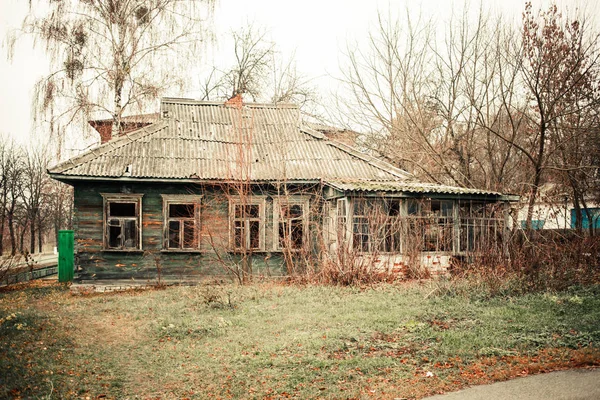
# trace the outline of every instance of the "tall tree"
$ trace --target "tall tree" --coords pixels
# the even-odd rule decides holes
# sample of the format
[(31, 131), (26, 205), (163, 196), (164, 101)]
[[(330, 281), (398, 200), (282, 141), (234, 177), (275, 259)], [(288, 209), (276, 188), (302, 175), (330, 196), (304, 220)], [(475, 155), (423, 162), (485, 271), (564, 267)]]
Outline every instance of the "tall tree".
[[(113, 132), (119, 132), (123, 115), (130, 108), (140, 110), (171, 86), (184, 84), (186, 76), (191, 72), (198, 59), (198, 50), (209, 32), (209, 26), (206, 22), (212, 11), (214, 0), (31, 0), (29, 13), (23, 22), (21, 33), (33, 35), (37, 43), (49, 54), (53, 70), (51, 74), (40, 80), (37, 86), (34, 107), (37, 116), (49, 117), (58, 122), (60, 128), (80, 117), (88, 119), (91, 112), (102, 112), (113, 118)], [(13, 32), (10, 42), (13, 46), (20, 33)]]
[[(594, 126), (581, 126), (588, 116), (598, 115), (600, 104), (600, 44), (598, 34), (585, 31), (585, 20), (571, 19), (562, 15), (556, 5), (551, 5), (548, 10), (535, 13), (530, 2), (526, 6), (523, 15), (523, 62), (522, 66), (523, 80), (528, 91), (527, 95), (530, 106), (529, 119), (530, 139), (534, 145), (532, 151), (525, 154), (533, 166), (534, 173), (531, 182), (526, 223), (527, 228), (531, 229), (532, 217), (540, 186), (544, 183), (546, 171), (558, 167), (561, 151), (577, 149), (582, 135), (593, 130)], [(563, 165), (561, 169), (566, 172), (571, 169), (571, 165)], [(573, 157), (563, 157), (563, 161), (568, 162), (573, 161)], [(575, 192), (576, 199), (581, 197)], [(595, 118), (586, 119), (593, 122)], [(570, 179), (575, 183), (577, 179)]]
[(342, 79), (350, 93), (341, 96), (345, 119), (367, 132), (367, 144), (394, 163), (421, 178), (437, 182), (502, 190), (511, 189), (520, 159), (513, 147), (492, 133), (508, 126), (501, 116), (513, 111), (514, 105), (500, 102), (498, 94), (510, 87), (511, 78), (508, 71), (501, 69), (505, 50), (503, 24), (500, 18), (495, 19), (480, 10), (473, 21), (466, 12), (457, 17), (453, 16), (445, 30), (437, 29), (437, 36), (431, 21), (415, 20), (408, 11), (405, 18), (392, 20), (380, 16), (377, 28), (369, 37), (369, 47), (365, 50), (348, 50), (348, 67)]
[(42, 235), (44, 228), (43, 224), (44, 216), (44, 206), (47, 201), (46, 196), (50, 178), (48, 176), (46, 172), (49, 163), (49, 159), (47, 155), (43, 150), (37, 149), (30, 149), (24, 157), (23, 165), (22, 186), (22, 199), (26, 217), (29, 227), (30, 233), (29, 237), (30, 253), (36, 253), (36, 237), (38, 242), (38, 251), (42, 252)]
[[(23, 154), (22, 149), (17, 146), (12, 142), (2, 137), (0, 143), (0, 174), (1, 178), (0, 199), (1, 203), (0, 218), (1, 227), (0, 236), (0, 242), (3, 243), (4, 239), (5, 226), (7, 226), (11, 245), (11, 255), (15, 256), (19, 247), (17, 221), (20, 220), (23, 192), (22, 182), (23, 176)], [(0, 244), (0, 256), (4, 247)]]

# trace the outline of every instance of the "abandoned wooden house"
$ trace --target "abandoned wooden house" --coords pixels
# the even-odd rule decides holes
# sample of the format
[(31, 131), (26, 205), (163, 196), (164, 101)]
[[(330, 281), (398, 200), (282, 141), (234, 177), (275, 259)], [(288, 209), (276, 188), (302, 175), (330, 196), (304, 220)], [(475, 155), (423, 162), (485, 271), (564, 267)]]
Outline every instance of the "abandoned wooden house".
[(98, 146), (49, 169), (51, 177), (74, 186), (74, 226), (79, 279), (122, 279), (153, 280), (157, 278), (189, 280), (211, 275), (258, 275), (279, 276), (300, 271), (310, 263), (339, 262), (368, 262), (370, 268), (386, 269), (401, 273), (409, 260), (416, 260), (434, 272), (443, 272), (452, 258), (501, 244), (506, 217), (505, 205), (514, 198), (489, 191), (446, 186), (418, 182), (409, 173), (326, 136), (302, 123), (299, 109), (294, 105), (271, 104), (243, 104), (239, 101), (220, 103), (164, 98), (157, 120), (125, 134), (116, 135)]

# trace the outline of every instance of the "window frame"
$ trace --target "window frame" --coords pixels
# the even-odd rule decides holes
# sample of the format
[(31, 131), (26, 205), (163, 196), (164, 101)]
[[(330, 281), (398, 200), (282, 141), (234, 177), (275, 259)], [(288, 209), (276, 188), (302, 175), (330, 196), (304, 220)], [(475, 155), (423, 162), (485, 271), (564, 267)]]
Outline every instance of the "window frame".
[[(344, 197), (336, 199), (335, 224), (335, 228), (336, 240), (339, 245), (348, 246), (350, 241), (352, 237), (350, 223), (349, 225), (350, 215), (350, 202), (348, 197)], [(342, 204), (343, 206), (343, 213), (342, 210)]]
[[(273, 200), (273, 251), (301, 251), (307, 248), (309, 239), (309, 230), (310, 198), (309, 196), (297, 196), (294, 195), (290, 196), (285, 196), (275, 197)], [(301, 205), (303, 210), (302, 213), (302, 246), (299, 248), (287, 248), (280, 245), (279, 226), (282, 219), (280, 215), (281, 205), (293, 206), (294, 205)], [(293, 220), (291, 218), (287, 220)]]
[[(111, 193), (100, 193), (103, 199), (103, 251), (128, 252), (137, 252), (142, 251), (142, 199), (145, 194)], [(137, 242), (135, 247), (125, 247), (123, 239), (121, 247), (110, 247), (110, 226), (109, 221), (114, 219), (122, 221), (127, 220), (136, 222)], [(114, 203), (135, 203), (135, 217), (130, 217), (116, 216), (112, 217), (110, 214), (110, 204)]]
[[(162, 251), (173, 252), (182, 252), (199, 251), (201, 247), (200, 233), (202, 228), (201, 217), (202, 195), (182, 194), (161, 194), (163, 205), (163, 230)], [(181, 247), (169, 247), (169, 225), (171, 221), (193, 221), (195, 225), (194, 234), (195, 247), (183, 247), (184, 243), (183, 239), (183, 228), (184, 224), (180, 224), (180, 243)], [(194, 205), (194, 215), (192, 218), (176, 217), (169, 217), (169, 206), (173, 204), (190, 204)]]
[[(242, 196), (232, 196), (229, 200), (229, 245), (232, 252), (240, 252), (244, 251), (249, 252), (264, 252), (266, 249), (266, 240), (265, 236), (266, 226), (266, 196), (248, 195), (242, 200)], [(238, 205), (242, 206), (255, 205), (259, 205), (259, 217), (251, 218), (246, 217), (242, 218), (236, 218), (235, 213), (235, 207)], [(236, 247), (235, 242), (235, 222), (239, 220), (244, 221), (244, 229), (246, 233), (246, 240), (247, 247)], [(250, 236), (249, 221), (259, 220), (259, 246), (256, 248), (250, 248)]]

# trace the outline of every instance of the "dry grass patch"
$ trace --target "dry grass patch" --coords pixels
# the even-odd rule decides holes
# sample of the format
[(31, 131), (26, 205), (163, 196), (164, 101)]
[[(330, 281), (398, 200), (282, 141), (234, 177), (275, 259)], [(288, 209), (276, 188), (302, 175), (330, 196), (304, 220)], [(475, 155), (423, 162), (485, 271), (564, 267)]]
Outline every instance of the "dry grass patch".
[(433, 284), (405, 284), (362, 287), (291, 286), (272, 284), (246, 286), (214, 285), (133, 292), (75, 296), (62, 286), (29, 286), (17, 291), (0, 293), (0, 397), (98, 398), (244, 398), (249, 397), (342, 398), (365, 397), (386, 398), (414, 398), (471, 384), (568, 367), (579, 367), (600, 364), (599, 344), (600, 288), (595, 286), (558, 292), (494, 298), (483, 301), (476, 297), (432, 294)]

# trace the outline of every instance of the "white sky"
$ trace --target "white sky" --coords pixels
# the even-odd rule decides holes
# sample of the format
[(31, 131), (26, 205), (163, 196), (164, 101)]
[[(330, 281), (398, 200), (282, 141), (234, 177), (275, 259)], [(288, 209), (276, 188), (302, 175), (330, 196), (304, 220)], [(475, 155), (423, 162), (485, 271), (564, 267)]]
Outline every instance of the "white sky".
[[(278, 0), (217, 0), (214, 24), (218, 38), (251, 22), (266, 29), (284, 58), (294, 52), (298, 72), (314, 79), (314, 85), (319, 88), (324, 96), (335, 89), (335, 81), (331, 76), (338, 76), (338, 62), (342, 59), (347, 43), (362, 42), (376, 19), (378, 9), (387, 14), (387, 9), (404, 12), (406, 7), (427, 17), (432, 16), (440, 25), (454, 11), (461, 7), (464, 1), (435, 0), (307, 0), (300, 1)], [(7, 61), (4, 40), (9, 29), (18, 26), (26, 13), (28, 0), (0, 0), (0, 40), (4, 44), (0, 50), (0, 133), (11, 135), (21, 143), (40, 141), (45, 132), (36, 132), (32, 135), (33, 126), (30, 110), (31, 98), (34, 83), (48, 72), (48, 62), (41, 50), (32, 50), (32, 41), (20, 41), (11, 64)], [(524, 7), (525, 0), (483, 0), (484, 9), (502, 12), (515, 20), (519, 18)], [(556, 2), (572, 9), (579, 5), (586, 10), (585, 14), (598, 24), (600, 17), (600, 8), (595, 1), (564, 0)], [(217, 43), (214, 60), (205, 60), (218, 66), (229, 58), (229, 52)], [(534, 8), (550, 3), (545, 0), (533, 0)], [(472, 1), (470, 8), (478, 9), (479, 1)], [(170, 95), (179, 96), (183, 94), (174, 93)]]

